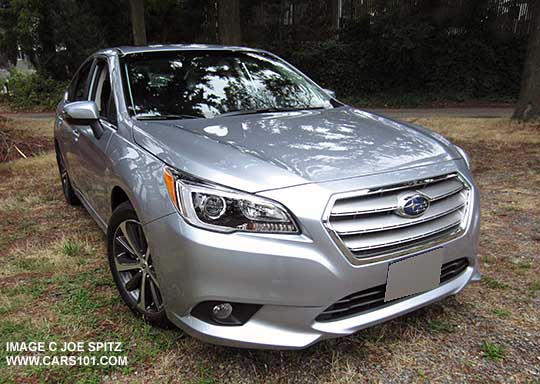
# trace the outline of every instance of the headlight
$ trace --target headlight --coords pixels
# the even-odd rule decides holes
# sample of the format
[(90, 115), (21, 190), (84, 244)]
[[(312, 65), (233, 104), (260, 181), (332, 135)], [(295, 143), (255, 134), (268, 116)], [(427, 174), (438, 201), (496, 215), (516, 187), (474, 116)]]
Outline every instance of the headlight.
[(240, 231), (266, 233), (298, 233), (298, 227), (286, 208), (277, 203), (265, 198), (196, 181), (183, 178), (170, 168), (166, 167), (164, 171), (164, 177), (167, 188), (173, 202), (185, 220), (197, 227), (223, 232), (229, 232)]
[(470, 158), (466, 152), (460, 147), (456, 145), (454, 145), (456, 149), (461, 156), (465, 162), (468, 168), (471, 169), (471, 163)]

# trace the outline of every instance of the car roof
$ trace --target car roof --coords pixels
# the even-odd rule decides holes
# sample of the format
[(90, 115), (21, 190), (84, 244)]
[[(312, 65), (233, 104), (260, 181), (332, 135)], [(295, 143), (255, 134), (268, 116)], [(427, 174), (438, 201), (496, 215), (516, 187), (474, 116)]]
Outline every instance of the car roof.
[(155, 45), (137, 46), (120, 46), (101, 50), (95, 53), (98, 54), (104, 54), (109, 55), (117, 53), (122, 56), (137, 53), (155, 52), (178, 51), (239, 51), (237, 50), (243, 51), (262, 52), (262, 50), (239, 46), (216, 45), (200, 44), (168, 44), (164, 45), (160, 44)]

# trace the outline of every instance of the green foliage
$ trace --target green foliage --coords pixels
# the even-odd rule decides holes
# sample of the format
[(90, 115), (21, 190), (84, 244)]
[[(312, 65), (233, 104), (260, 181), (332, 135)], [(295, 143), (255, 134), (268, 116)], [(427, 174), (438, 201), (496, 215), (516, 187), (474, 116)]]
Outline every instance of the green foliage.
[(204, 31), (206, 6), (205, 1), (195, 0), (187, 0), (183, 1), (173, 0), (145, 0), (145, 17), (148, 41), (156, 43), (192, 43), (199, 40), (206, 31)]
[(129, 6), (127, 0), (95, 0), (91, 2), (80, 0), (10, 0), (6, 8), (0, 10), (0, 24), (3, 28), (0, 32), (0, 48), (4, 47), (9, 54), (9, 58), (13, 65), (16, 58), (17, 45), (22, 49), (38, 72), (42, 73), (44, 78), (51, 78), (62, 81), (70, 78), (84, 59), (95, 50), (111, 45), (125, 44), (129, 40), (130, 30), (128, 14)]
[(355, 98), (367, 103), (372, 100), (377, 104), (411, 105), (439, 100), (464, 101), (473, 99), (496, 100), (514, 100), (519, 92), (520, 77), (526, 50), (526, 38), (517, 36), (502, 36), (495, 33), (471, 34), (441, 29), (427, 21), (415, 19), (402, 19), (380, 18), (369, 24), (359, 23), (343, 31), (339, 39), (300, 44), (294, 42), (269, 48), (278, 52), (319, 83), (336, 91), (340, 98)]
[(7, 101), (17, 108), (29, 108), (37, 106), (50, 109), (54, 108), (61, 98), (66, 86), (66, 82), (60, 82), (36, 72), (30, 73), (21, 71), (13, 68), (10, 72), (9, 83), (9, 95), (7, 95)]
[(484, 276), (482, 280), (485, 286), (486, 286), (491, 289), (504, 289), (508, 288), (508, 285), (495, 279), (488, 276)]
[[(71, 78), (83, 60), (89, 55), (97, 50), (109, 47), (132, 44), (128, 0), (45, 0), (11, 0), (8, 7), (0, 10), (0, 52), (8, 52), (10, 61), (14, 64), (16, 59), (17, 43), (35, 67), (44, 77), (62, 81)], [(201, 32), (204, 19), (205, 3), (197, 0), (178, 1), (174, 0), (147, 0), (145, 4), (147, 30), (149, 43), (164, 43), (193, 42)]]
[(444, 321), (436, 320), (428, 320), (428, 326), (430, 331), (435, 334), (440, 333), (451, 333), (455, 332), (455, 326), (452, 324)]
[[(17, 58), (17, 46), (21, 49), (36, 70), (35, 74), (28, 74), (17, 71), (12, 72), (10, 80), (10, 96), (1, 96), (17, 108), (28, 108), (32, 107), (53, 108), (60, 99), (67, 82), (74, 74), (84, 59), (97, 50), (112, 46), (131, 45), (131, 26), (129, 20), (129, 0), (94, 0), (90, 2), (85, 0), (9, 0), (0, 10), (0, 63), (5, 60), (15, 65)], [(193, 42), (201, 32), (204, 15), (204, 3), (197, 0), (189, 0), (181, 2), (173, 0), (147, 0), (146, 5), (146, 19), (149, 43), (164, 43)]]
[(510, 316), (511, 314), (512, 313), (507, 310), (501, 309), (494, 309), (493, 312), (496, 316), (502, 318), (506, 318)]
[(486, 341), (484, 343), (483, 341), (481, 348), (483, 352), (483, 357), (489, 359), (487, 360), (498, 361), (504, 359), (505, 355), (505, 351), (503, 347)]
[[(527, 37), (500, 31), (492, 1), (477, 0), (445, 8), (440, 2), (375, 0), (372, 4), (373, 11), (360, 18), (342, 20), (342, 27), (337, 36), (332, 29), (325, 2), (313, 0), (295, 8), (294, 25), (284, 25), (283, 20), (283, 2), (265, 2), (264, 8), (260, 1), (241, 0), (243, 37), (246, 45), (263, 47), (279, 54), (325, 87), (335, 90), (339, 98), (352, 103), (398, 106), (413, 106), (441, 101), (467, 101), (473, 99), (492, 101), (514, 101), (518, 95), (526, 47)], [(71, 78), (83, 59), (99, 48), (132, 44), (128, 0), (9, 0), (9, 7), (0, 10), (0, 60), (16, 61), (17, 46), (21, 47), (40, 75), (26, 79), (44, 89), (44, 93), (14, 90), (13, 103), (18, 106), (51, 105), (55, 86), (52, 80), (63, 82)], [(144, 2), (148, 43), (216, 42), (216, 17), (212, 2), (196, 0), (148, 0)]]
[(82, 252), (84, 247), (80, 242), (74, 240), (68, 239), (63, 242), (62, 247), (62, 251), (65, 255), (70, 256), (76, 256)]
[(0, 72), (0, 102), (4, 102), (7, 101), (7, 96), (8, 95), (4, 94), (4, 86), (6, 83), (9, 76), (9, 73), (5, 72)]

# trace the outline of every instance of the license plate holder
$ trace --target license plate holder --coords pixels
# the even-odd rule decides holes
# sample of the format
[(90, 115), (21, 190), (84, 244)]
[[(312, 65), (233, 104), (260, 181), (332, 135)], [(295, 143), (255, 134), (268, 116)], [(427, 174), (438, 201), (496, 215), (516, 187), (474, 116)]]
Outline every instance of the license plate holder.
[(438, 248), (391, 263), (388, 268), (385, 296), (384, 300), (385, 302), (427, 291), (435, 288), (439, 286), (443, 254), (443, 248)]

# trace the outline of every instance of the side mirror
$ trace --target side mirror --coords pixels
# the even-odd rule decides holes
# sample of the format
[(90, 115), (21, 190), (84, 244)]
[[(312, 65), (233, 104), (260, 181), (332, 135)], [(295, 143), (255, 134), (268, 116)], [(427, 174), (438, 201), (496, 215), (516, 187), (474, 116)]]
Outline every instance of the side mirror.
[(95, 137), (98, 139), (103, 135), (103, 128), (99, 120), (99, 113), (97, 105), (94, 101), (79, 101), (66, 104), (64, 107), (64, 112), (68, 120), (72, 120), (73, 123), (77, 125), (88, 125), (90, 126)]
[(78, 101), (76, 102), (69, 103), (64, 106), (64, 111), (68, 118), (75, 120), (84, 120), (88, 122), (98, 120), (99, 116), (99, 112), (96, 103), (93, 101)]
[(336, 92), (330, 89), (327, 89), (325, 88), (323, 89), (326, 94), (335, 99), (336, 97)]

